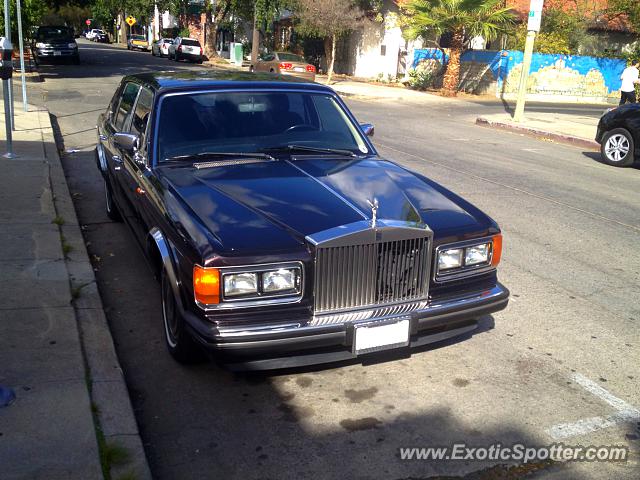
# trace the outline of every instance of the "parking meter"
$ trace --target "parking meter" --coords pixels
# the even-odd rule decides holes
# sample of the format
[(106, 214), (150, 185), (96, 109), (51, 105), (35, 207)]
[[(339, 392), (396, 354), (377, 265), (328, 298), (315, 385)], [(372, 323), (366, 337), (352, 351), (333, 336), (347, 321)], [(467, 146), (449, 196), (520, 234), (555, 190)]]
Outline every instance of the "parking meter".
[(0, 78), (3, 80), (7, 80), (11, 78), (13, 73), (13, 69), (12, 56), (13, 47), (9, 39), (5, 37), (0, 37)]

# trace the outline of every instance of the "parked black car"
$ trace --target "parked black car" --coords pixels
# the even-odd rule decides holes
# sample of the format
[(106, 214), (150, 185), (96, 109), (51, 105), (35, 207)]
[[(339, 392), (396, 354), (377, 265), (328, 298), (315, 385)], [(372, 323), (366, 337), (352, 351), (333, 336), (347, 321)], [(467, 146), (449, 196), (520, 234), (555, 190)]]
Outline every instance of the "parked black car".
[(601, 157), (604, 162), (612, 166), (625, 167), (631, 166), (636, 159), (640, 158), (640, 104), (627, 104), (613, 109), (604, 114), (600, 119), (597, 131), (596, 140), (601, 146)]
[(338, 361), (386, 349), (416, 347), (476, 330), (478, 317), (506, 308), (509, 292), (497, 281), (497, 267), (501, 256), (502, 236), (496, 223), (470, 203), (431, 180), (379, 156), (367, 135), (373, 135), (372, 125), (359, 125), (344, 103), (329, 87), (271, 75), (242, 72), (154, 72), (125, 77), (98, 123), (97, 164), (104, 178), (107, 215), (128, 222), (160, 280), (165, 338), (170, 353), (179, 361), (193, 361), (205, 348), (233, 368), (264, 369)]
[(74, 33), (72, 28), (64, 26), (39, 26), (36, 31), (31, 44), (31, 48), (35, 63), (39, 63), (45, 60), (66, 60), (77, 64), (81, 63), (77, 44), (74, 37)]

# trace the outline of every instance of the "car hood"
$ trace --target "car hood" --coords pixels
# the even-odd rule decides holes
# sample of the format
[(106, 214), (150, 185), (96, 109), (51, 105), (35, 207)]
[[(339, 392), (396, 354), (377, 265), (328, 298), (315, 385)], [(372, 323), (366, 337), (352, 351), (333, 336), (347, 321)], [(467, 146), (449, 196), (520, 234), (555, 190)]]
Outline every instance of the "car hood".
[(166, 166), (158, 169), (168, 184), (167, 194), (176, 197), (194, 219), (181, 223), (185, 226), (195, 220), (215, 237), (223, 254), (247, 254), (253, 251), (265, 252), (288, 251), (305, 246), (305, 236), (338, 226), (371, 218), (372, 212), (369, 202), (378, 201), (377, 218), (427, 224), (434, 232), (434, 239), (442, 241), (457, 240), (498, 231), (495, 223), (471, 204), (431, 181), (388, 161), (377, 159), (361, 159), (296, 157), (290, 161), (271, 161), (198, 169), (188, 166)]

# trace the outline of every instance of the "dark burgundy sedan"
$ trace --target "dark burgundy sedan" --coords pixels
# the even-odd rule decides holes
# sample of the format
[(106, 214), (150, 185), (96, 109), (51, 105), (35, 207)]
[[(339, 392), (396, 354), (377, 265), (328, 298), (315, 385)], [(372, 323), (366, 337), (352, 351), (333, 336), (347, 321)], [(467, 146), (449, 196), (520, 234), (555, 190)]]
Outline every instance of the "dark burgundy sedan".
[(503, 239), (496, 223), (476, 207), (429, 179), (379, 156), (370, 140), (374, 127), (360, 124), (330, 87), (266, 74), (185, 72), (181, 73), (147, 73), (125, 77), (98, 125), (97, 162), (105, 181), (106, 210), (111, 219), (127, 221), (161, 281), (162, 308), (158, 310), (169, 352), (180, 362), (194, 361), (206, 350), (233, 369), (268, 369), (338, 361), (368, 355), (385, 349), (407, 349), (470, 333), (477, 327), (477, 318), (506, 308), (509, 292), (496, 279)]

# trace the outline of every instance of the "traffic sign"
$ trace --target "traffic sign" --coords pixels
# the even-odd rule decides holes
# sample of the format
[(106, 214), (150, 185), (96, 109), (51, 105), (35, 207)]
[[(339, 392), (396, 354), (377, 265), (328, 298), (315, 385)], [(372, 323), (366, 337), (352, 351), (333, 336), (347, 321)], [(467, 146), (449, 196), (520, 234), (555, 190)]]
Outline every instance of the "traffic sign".
[(85, 22), (87, 26), (90, 26), (91, 24), (91, 19), (87, 19), (86, 22)]
[(126, 19), (126, 23), (131, 27), (136, 23), (136, 19), (132, 16), (128, 16)]
[(538, 32), (540, 31), (542, 15), (544, 0), (531, 0), (529, 13), (527, 31), (533, 31)]

